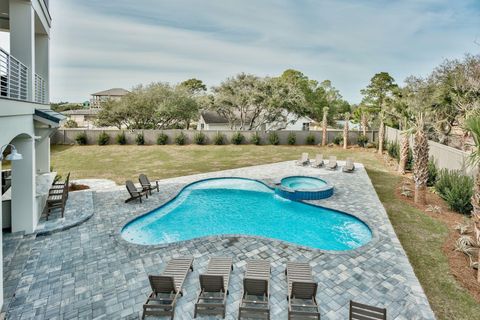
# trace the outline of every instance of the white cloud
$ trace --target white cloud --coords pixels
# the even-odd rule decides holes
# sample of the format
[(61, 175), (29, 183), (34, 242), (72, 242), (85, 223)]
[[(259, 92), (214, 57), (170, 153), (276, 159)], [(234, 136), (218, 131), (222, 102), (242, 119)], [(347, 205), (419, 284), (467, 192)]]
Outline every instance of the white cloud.
[(400, 82), (410, 74), (425, 74), (445, 58), (454, 58), (475, 50), (474, 39), (480, 28), (478, 18), (479, 7), (474, 8), (471, 1), (459, 1), (452, 4), (445, 0), (403, 1), (387, 2), (378, 0), (360, 1), (316, 1), (312, 0), (286, 1), (205, 1), (181, 0), (160, 2), (151, 0), (135, 1), (69, 1), (51, 1), (54, 21), (51, 50), (51, 100), (82, 101), (88, 99), (91, 92), (119, 86), (129, 88), (135, 84), (156, 81), (178, 82), (191, 77), (202, 79), (210, 86), (215, 85), (227, 77), (240, 72), (248, 72), (260, 75), (276, 75), (288, 68), (297, 68), (316, 80), (330, 79), (352, 103), (359, 100), (359, 90), (366, 85), (373, 74), (380, 71), (388, 71)]

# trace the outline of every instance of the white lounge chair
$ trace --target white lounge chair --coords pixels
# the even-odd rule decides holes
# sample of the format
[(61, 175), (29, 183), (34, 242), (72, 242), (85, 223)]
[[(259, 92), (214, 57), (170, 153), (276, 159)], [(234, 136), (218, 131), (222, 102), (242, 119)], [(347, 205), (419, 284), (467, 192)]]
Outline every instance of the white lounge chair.
[(328, 164), (326, 166), (327, 169), (332, 170), (336, 170), (337, 166), (337, 160), (336, 156), (330, 156), (329, 159)]
[(317, 154), (315, 159), (312, 163), (311, 166), (314, 167), (318, 168), (324, 165), (323, 156), (323, 154)]
[(346, 163), (342, 170), (344, 172), (348, 172), (350, 173), (354, 171), (355, 169), (354, 162), (352, 158), (347, 158), (346, 161)]
[(296, 164), (300, 166), (304, 166), (309, 164), (309, 157), (308, 153), (302, 153), (301, 157), (300, 159), (296, 161)]

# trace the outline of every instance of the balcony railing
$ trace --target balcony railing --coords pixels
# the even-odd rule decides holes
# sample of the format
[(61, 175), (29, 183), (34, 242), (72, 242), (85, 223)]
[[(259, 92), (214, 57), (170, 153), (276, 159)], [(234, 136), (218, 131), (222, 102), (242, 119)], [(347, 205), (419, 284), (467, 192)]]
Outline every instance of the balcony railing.
[[(28, 77), (28, 67), (12, 56), (0, 47), (0, 98), (6, 98), (10, 99), (28, 101), (29, 92)], [(47, 93), (46, 81), (39, 75), (35, 74), (33, 79), (34, 83), (34, 91), (32, 97), (33, 102), (45, 104), (47, 103), (46, 93)]]
[(22, 63), (13, 57), (7, 52), (0, 48), (0, 97), (21, 100), (27, 100), (28, 76), (28, 68)]
[(45, 81), (40, 75), (36, 74), (35, 75), (35, 102), (39, 103), (46, 104), (46, 85)]

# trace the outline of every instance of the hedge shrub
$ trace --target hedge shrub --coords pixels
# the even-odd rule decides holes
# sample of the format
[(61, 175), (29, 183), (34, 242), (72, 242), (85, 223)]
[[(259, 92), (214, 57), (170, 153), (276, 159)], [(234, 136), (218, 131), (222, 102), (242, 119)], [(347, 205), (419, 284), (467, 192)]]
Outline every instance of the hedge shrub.
[(110, 137), (106, 132), (102, 132), (98, 137), (97, 141), (98, 145), (106, 145), (108, 144), (110, 140)]
[(166, 145), (168, 141), (168, 135), (162, 132), (158, 134), (157, 139), (156, 141), (158, 145)]
[(199, 133), (195, 133), (194, 138), (194, 142), (199, 145), (204, 145), (206, 143), (206, 139), (207, 139), (204, 133), (202, 132), (197, 132)]
[(187, 139), (185, 134), (184, 134), (182, 130), (180, 133), (176, 135), (174, 139), (176, 144), (179, 145), (185, 145), (186, 143), (186, 139)]
[(224, 143), (225, 137), (222, 133), (218, 132), (217, 132), (214, 137), (214, 144), (217, 145), (223, 145)]
[(231, 140), (233, 144), (238, 145), (242, 144), (245, 138), (242, 133), (238, 132), (235, 132), (232, 136)]
[(136, 137), (135, 141), (137, 145), (144, 145), (145, 143), (144, 134), (142, 133), (138, 133), (136, 136)]
[(294, 132), (290, 132), (288, 135), (287, 139), (287, 143), (290, 145), (295, 145), (296, 141), (296, 136)]
[(273, 131), (269, 133), (269, 137), (268, 137), (270, 144), (274, 145), (278, 145), (280, 141), (278, 134), (276, 131)]
[(451, 209), (463, 214), (468, 214), (472, 211), (471, 198), (473, 193), (474, 181), (471, 177), (464, 175), (459, 170), (453, 170), (441, 169), (438, 174), (438, 178), (435, 184), (435, 188), (438, 193), (448, 204)]
[(259, 132), (254, 132), (256, 133), (252, 134), (251, 139), (251, 143), (255, 145), (260, 145), (261, 143), (261, 138), (259, 134), (257, 133)]
[(125, 145), (127, 142), (125, 133), (122, 130), (122, 132), (117, 134), (115, 139), (117, 144), (121, 145)]
[(75, 142), (76, 141), (78, 145), (86, 145), (87, 143), (87, 137), (86, 133), (82, 132), (82, 133), (77, 134), (75, 138)]
[(307, 145), (314, 145), (315, 143), (315, 137), (314, 135), (310, 133), (306, 138), (306, 141), (305, 141)]

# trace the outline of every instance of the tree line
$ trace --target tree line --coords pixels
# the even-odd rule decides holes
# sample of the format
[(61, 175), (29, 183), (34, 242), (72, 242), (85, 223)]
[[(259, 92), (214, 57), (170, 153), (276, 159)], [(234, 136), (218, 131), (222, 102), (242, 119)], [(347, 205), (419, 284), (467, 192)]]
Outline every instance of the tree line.
[(276, 123), (286, 125), (288, 121), (294, 121), (297, 116), (308, 116), (317, 121), (322, 121), (325, 108), (329, 108), (327, 120), (330, 124), (337, 118), (342, 118), (344, 113), (352, 111), (350, 104), (344, 100), (338, 90), (327, 80), (320, 82), (310, 79), (300, 71), (289, 69), (277, 77), (261, 77), (250, 74), (241, 73), (227, 79), (208, 90), (203, 81), (196, 79), (190, 79), (177, 84), (173, 84), (157, 82), (146, 85), (138, 85), (120, 100), (107, 100), (102, 103), (97, 120), (97, 126), (111, 126), (130, 129), (168, 129), (172, 128), (187, 129), (198, 119), (201, 111), (206, 110), (215, 111), (226, 119), (232, 129), (243, 130), (258, 130), (266, 124)]

